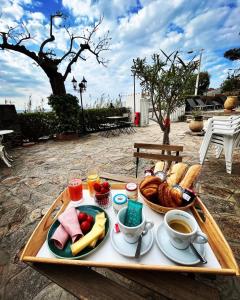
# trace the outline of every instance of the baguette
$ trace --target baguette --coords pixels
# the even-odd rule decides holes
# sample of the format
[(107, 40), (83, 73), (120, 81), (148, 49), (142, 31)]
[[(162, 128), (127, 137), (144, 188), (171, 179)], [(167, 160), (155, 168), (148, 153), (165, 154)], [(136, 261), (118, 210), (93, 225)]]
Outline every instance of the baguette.
[(183, 177), (186, 172), (187, 168), (187, 164), (183, 163), (177, 163), (172, 166), (168, 173), (169, 177), (168, 176), (167, 181), (170, 187), (171, 186), (172, 186), (179, 183)]
[(163, 161), (158, 161), (155, 165), (154, 170), (154, 174), (159, 171), (163, 171), (164, 170), (165, 162)]
[(192, 187), (192, 186), (196, 180), (199, 175), (201, 171), (202, 167), (200, 164), (196, 164), (196, 165), (191, 166), (188, 170), (186, 174), (182, 180), (179, 185), (184, 189)]

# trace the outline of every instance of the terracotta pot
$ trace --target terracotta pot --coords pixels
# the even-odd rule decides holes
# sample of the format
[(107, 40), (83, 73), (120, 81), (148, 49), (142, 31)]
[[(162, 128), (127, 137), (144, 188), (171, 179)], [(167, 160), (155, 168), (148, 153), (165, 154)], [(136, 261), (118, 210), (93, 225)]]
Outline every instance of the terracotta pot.
[(201, 132), (203, 128), (203, 120), (194, 120), (194, 119), (190, 121), (189, 125), (189, 129), (193, 132)]
[(234, 109), (237, 105), (238, 97), (236, 96), (228, 96), (225, 102), (224, 103), (224, 108), (228, 110), (230, 110)]

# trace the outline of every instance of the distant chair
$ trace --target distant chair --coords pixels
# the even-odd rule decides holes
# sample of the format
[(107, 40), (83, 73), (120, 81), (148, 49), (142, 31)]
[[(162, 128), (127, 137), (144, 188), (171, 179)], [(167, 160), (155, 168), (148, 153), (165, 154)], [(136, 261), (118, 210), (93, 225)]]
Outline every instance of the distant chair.
[(213, 108), (214, 110), (215, 106), (216, 105), (206, 105), (203, 101), (202, 99), (195, 99), (195, 101), (196, 101), (198, 105), (202, 107), (202, 109), (206, 109), (207, 110), (209, 108)]
[(230, 117), (214, 117), (208, 120), (208, 123), (205, 135), (201, 146), (199, 151), (200, 157), (200, 164), (203, 164), (209, 148), (211, 144), (215, 145), (216, 149), (216, 157), (219, 158), (224, 148), (225, 155), (226, 167), (227, 173), (231, 174), (232, 168), (232, 158), (233, 150), (240, 147), (240, 116), (232, 116)]
[(187, 101), (188, 105), (191, 109), (190, 110), (202, 109), (202, 106), (200, 106), (197, 104), (196, 103), (193, 99), (189, 98), (187, 100), (186, 98), (186, 103)]
[(135, 133), (136, 131), (134, 127), (134, 125), (132, 121), (130, 120), (129, 113), (123, 113), (122, 117), (126, 119), (127, 120), (121, 120), (120, 123), (123, 128), (127, 130), (125, 131), (128, 133)]

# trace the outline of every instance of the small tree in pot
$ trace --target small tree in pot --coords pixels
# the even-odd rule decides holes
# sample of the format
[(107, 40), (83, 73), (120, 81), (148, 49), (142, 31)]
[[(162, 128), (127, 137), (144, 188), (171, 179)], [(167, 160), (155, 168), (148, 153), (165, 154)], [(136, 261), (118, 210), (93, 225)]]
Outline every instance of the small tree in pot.
[(170, 128), (170, 114), (176, 110), (180, 106), (184, 104), (186, 95), (189, 94), (189, 86), (188, 82), (196, 68), (198, 64), (192, 59), (190, 62), (186, 63), (179, 57), (179, 52), (177, 51), (169, 55), (161, 51), (164, 57), (164, 60), (161, 59), (159, 54), (152, 54), (152, 63), (150, 64), (146, 63), (146, 58), (133, 60), (132, 72), (140, 79), (141, 83), (140, 83), (146, 93), (147, 92), (150, 96), (151, 102), (156, 119), (160, 127), (164, 134), (163, 137), (163, 144), (169, 144), (170, 142), (169, 138)]

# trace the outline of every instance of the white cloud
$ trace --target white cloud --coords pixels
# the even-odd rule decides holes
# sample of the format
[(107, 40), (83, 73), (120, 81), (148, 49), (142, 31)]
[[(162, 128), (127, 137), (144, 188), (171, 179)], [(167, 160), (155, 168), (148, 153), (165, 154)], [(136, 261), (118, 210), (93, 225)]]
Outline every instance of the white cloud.
[[(119, 93), (126, 94), (132, 92), (132, 81), (131, 70), (132, 60), (137, 57), (150, 57), (152, 53), (162, 49), (168, 52), (178, 49), (185, 51), (204, 48), (201, 70), (208, 70), (211, 75), (211, 86), (217, 87), (226, 76), (229, 68), (236, 68), (240, 62), (231, 62), (223, 57), (224, 51), (230, 48), (239, 46), (239, 29), (240, 1), (230, 3), (221, 0), (217, 1), (207, 0), (198, 1), (176, 0), (169, 1), (159, 0), (140, 0), (142, 7), (137, 6), (137, 0), (101, 0), (97, 1), (85, 0), (62, 0), (65, 9), (69, 11), (71, 21), (69, 30), (81, 34), (83, 28), (96, 21), (99, 16), (104, 14), (104, 19), (97, 33), (97, 38), (109, 29), (112, 39), (111, 50), (103, 54), (110, 61), (107, 69), (97, 64), (95, 57), (85, 52), (86, 62), (79, 60), (77, 64), (73, 67), (72, 72), (68, 78), (66, 84), (67, 91), (72, 93), (71, 79), (73, 75), (80, 81), (84, 75), (88, 81), (88, 88), (83, 100), (88, 101), (88, 95), (91, 94), (93, 99), (99, 97), (103, 93), (108, 94), (115, 99)], [(0, 51), (0, 85), (4, 83), (5, 96), (16, 93), (18, 101), (23, 104), (31, 93), (33, 98), (47, 97), (51, 91), (47, 76), (26, 57), (8, 52), (5, 56)], [(29, 8), (33, 3), (29, 0), (0, 0), (2, 5), (0, 9), (2, 16), (0, 24), (0, 29), (3, 28), (3, 23), (13, 26), (24, 17), (28, 30), (34, 35), (34, 40), (25, 43), (28, 47), (32, 45), (36, 51), (38, 45), (49, 36), (49, 24), (44, 14), (36, 9), (33, 13)], [(63, 24), (60, 19), (56, 19), (54, 28), (55, 42), (46, 44), (46, 48), (60, 48), (63, 52), (68, 50), (68, 36), (65, 29), (58, 27)], [(62, 65), (60, 70), (64, 69), (68, 61)], [(4, 72), (1, 67), (4, 62)]]

